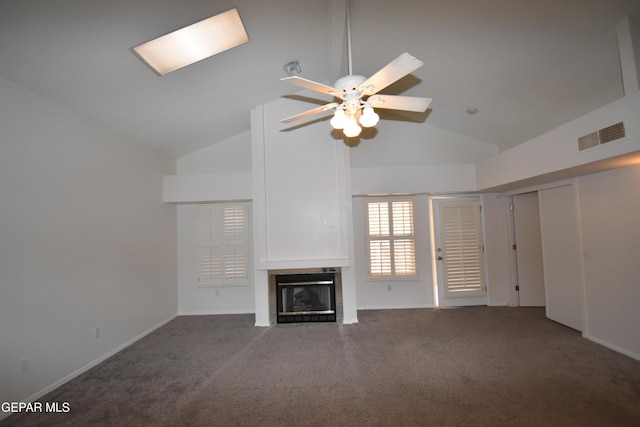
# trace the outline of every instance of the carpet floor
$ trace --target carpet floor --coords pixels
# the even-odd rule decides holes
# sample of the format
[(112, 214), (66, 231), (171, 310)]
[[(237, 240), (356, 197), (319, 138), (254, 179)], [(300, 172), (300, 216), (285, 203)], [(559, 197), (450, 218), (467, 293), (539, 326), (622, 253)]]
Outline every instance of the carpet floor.
[(581, 333), (548, 320), (540, 308), (470, 307), (455, 309), (360, 310), (358, 324), (325, 323), (276, 325), (266, 328), (253, 327), (254, 315), (181, 316), (95, 367), (43, 397), (40, 402), (68, 402), (68, 413), (22, 413), (13, 415), (0, 422), (1, 426), (455, 426), (640, 426), (640, 362), (582, 338)]

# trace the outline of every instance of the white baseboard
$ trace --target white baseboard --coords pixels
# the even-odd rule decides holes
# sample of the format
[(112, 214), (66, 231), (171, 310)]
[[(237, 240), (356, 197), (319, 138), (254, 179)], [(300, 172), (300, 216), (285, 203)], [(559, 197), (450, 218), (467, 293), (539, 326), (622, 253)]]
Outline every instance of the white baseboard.
[(395, 305), (377, 306), (379, 305), (371, 306), (361, 306), (357, 307), (357, 311), (364, 310), (374, 310), (397, 309), (411, 309), (432, 308), (436, 308), (430, 304), (418, 304), (416, 305)]
[[(160, 322), (149, 329), (99, 357), (77, 370), (44, 388), (34, 394), (23, 400), (23, 402), (33, 402), (52, 391), (87, 371), (120, 351), (133, 344), (152, 332), (176, 318), (179, 314), (175, 314), (165, 320)], [(11, 415), (11, 412), (0, 412), (0, 420), (1, 420)]]
[(256, 327), (269, 327), (272, 325), (269, 323), (257, 322), (253, 325)]
[(635, 353), (619, 346), (612, 344), (608, 342), (592, 336), (584, 336), (589, 340), (608, 348), (632, 358), (640, 361), (640, 354)]
[(225, 315), (248, 314), (254, 315), (256, 312), (248, 312), (244, 310), (239, 311), (235, 311), (203, 311), (185, 312), (181, 312), (177, 315), (182, 316), (194, 316)]

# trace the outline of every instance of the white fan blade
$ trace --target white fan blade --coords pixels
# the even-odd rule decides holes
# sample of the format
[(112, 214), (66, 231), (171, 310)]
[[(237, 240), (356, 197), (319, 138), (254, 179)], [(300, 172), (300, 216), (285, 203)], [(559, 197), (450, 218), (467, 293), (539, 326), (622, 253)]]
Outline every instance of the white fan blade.
[(376, 94), (368, 98), (367, 103), (368, 101), (373, 108), (389, 109), (410, 111), (417, 112), (425, 112), (433, 100), (431, 98), (413, 97), (407, 96), (385, 95)]
[(338, 89), (319, 83), (296, 76), (291, 76), (280, 79), (282, 81), (293, 84), (297, 86), (312, 90), (332, 96), (342, 97), (342, 91)]
[(313, 109), (284, 119), (280, 120), (281, 123), (289, 123), (309, 116), (329, 110), (338, 106), (338, 103), (333, 102)]
[(366, 80), (359, 88), (360, 92), (364, 95), (371, 95), (377, 93), (386, 87), (424, 65), (422, 61), (405, 52)]

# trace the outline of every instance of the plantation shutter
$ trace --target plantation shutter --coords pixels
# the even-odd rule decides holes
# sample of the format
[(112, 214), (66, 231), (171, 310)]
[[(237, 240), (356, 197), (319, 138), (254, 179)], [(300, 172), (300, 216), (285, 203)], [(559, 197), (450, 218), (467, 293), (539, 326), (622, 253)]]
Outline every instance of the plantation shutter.
[(392, 204), (392, 217), (394, 241), (393, 250), (394, 248), (394, 266), (396, 275), (415, 275), (416, 271), (415, 260), (414, 228), (413, 223), (413, 205), (412, 201), (394, 201)]
[(415, 253), (415, 240), (413, 222), (413, 200), (377, 200), (367, 202), (369, 273), (370, 278), (409, 276), (416, 276)]
[(249, 243), (248, 232), (248, 209), (245, 203), (221, 203), (220, 204), (202, 205), (198, 207), (198, 219), (200, 243), (199, 260), (200, 272), (199, 281), (201, 285), (217, 285), (244, 284), (248, 283), (248, 247)]
[(484, 295), (481, 264), (482, 260), (481, 248), (480, 204), (478, 200), (466, 200), (464, 201), (439, 201), (439, 208), (441, 240), (443, 263), (444, 293), (446, 297), (459, 297), (480, 296)]
[(370, 240), (369, 248), (370, 256), (369, 271), (371, 275), (390, 275), (392, 270), (391, 267), (391, 242), (389, 232), (389, 213), (388, 202), (369, 202), (368, 207), (369, 234)]

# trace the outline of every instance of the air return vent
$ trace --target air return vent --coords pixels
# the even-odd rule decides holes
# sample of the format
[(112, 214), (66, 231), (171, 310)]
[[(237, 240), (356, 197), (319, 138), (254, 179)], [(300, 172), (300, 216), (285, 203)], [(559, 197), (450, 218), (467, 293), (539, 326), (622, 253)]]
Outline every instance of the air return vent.
[(624, 122), (618, 123), (579, 138), (578, 141), (578, 147), (580, 151), (591, 148), (613, 141), (627, 137), (626, 136)]
[(600, 130), (598, 133), (599, 139), (601, 144), (607, 143), (615, 140), (623, 138), (626, 136), (623, 122), (621, 122), (616, 124)]

